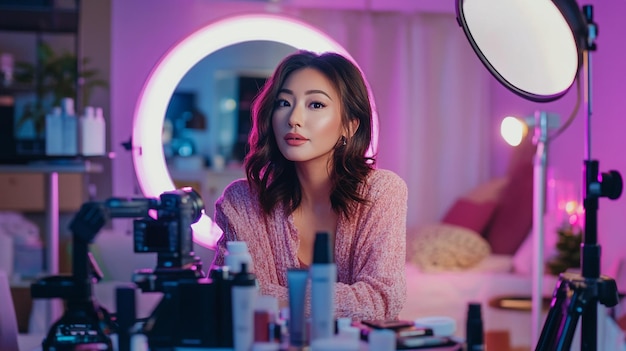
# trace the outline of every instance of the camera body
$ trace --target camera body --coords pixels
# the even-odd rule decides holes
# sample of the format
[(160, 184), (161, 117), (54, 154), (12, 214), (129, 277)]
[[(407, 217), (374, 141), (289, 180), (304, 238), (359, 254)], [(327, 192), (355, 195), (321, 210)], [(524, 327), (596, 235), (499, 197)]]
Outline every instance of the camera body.
[(160, 201), (154, 202), (152, 209), (156, 210), (156, 219), (149, 216), (133, 221), (133, 231), (134, 251), (138, 253), (158, 253), (157, 270), (166, 269), (181, 268), (194, 261), (193, 252), (193, 236), (191, 225), (199, 219), (202, 213), (203, 205), (199, 197), (195, 196), (193, 192), (188, 192), (184, 190), (174, 190), (160, 195)]
[(195, 256), (193, 249), (193, 233), (191, 225), (199, 220), (204, 211), (204, 204), (199, 194), (188, 187), (162, 193), (158, 199), (152, 198), (138, 198), (134, 199), (112, 198), (105, 202), (105, 207), (110, 218), (136, 218), (133, 222), (133, 239), (134, 251), (138, 253), (157, 253), (157, 264), (155, 269), (142, 269), (134, 272), (132, 280), (145, 292), (162, 291), (164, 282), (183, 279), (195, 279), (203, 277), (201, 260)]

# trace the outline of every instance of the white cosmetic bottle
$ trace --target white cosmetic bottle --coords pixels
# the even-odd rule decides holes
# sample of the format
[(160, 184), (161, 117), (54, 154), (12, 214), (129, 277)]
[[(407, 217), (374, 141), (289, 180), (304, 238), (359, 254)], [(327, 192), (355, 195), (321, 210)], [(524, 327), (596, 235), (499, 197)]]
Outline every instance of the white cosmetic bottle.
[(62, 142), (63, 148), (63, 155), (70, 156), (75, 156), (78, 152), (78, 123), (74, 108), (74, 100), (71, 98), (62, 98), (62, 112), (63, 134), (63, 138)]
[(102, 107), (96, 107), (95, 112), (95, 130), (94, 153), (96, 155), (106, 155), (106, 124)]
[(233, 341), (234, 351), (250, 351), (254, 341), (254, 313), (256, 302), (257, 292), (255, 275), (249, 272), (246, 263), (242, 263), (240, 270), (233, 278), (231, 291), (232, 305), (233, 335)]
[(81, 155), (88, 156), (100, 156), (105, 154), (105, 124), (102, 111), (102, 108), (95, 108), (91, 106), (86, 106), (84, 114), (79, 121), (79, 146)]
[(228, 241), (226, 245), (227, 245), (227, 252), (225, 256), (225, 265), (228, 266), (229, 272), (233, 273), (237, 273), (240, 271), (242, 263), (245, 263), (247, 266), (248, 272), (254, 272), (253, 264), (251, 256), (248, 249), (247, 243), (244, 241)]
[(334, 335), (334, 301), (335, 285), (337, 278), (336, 267), (333, 256), (330, 233), (325, 232), (318, 232), (315, 237), (313, 259), (310, 269), (311, 285), (311, 340), (330, 338)]

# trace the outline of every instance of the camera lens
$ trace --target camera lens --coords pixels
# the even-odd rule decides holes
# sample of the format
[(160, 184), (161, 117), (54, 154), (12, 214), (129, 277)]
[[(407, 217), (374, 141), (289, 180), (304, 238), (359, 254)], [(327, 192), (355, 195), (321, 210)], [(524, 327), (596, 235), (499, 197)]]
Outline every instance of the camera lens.
[(193, 218), (192, 222), (194, 223), (198, 221), (201, 217), (204, 209), (204, 203), (199, 193), (194, 190), (194, 189), (190, 187), (186, 187), (181, 189), (188, 194), (189, 198), (188, 200), (191, 206), (193, 212), (192, 217)]

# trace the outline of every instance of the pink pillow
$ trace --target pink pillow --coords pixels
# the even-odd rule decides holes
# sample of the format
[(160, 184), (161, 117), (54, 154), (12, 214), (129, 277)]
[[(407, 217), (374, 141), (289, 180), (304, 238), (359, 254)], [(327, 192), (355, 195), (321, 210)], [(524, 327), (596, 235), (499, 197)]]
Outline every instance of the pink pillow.
[(527, 163), (519, 164), (510, 176), (510, 181), (503, 190), (500, 199), (494, 212), (493, 217), (486, 230), (485, 237), (490, 244), (493, 254), (500, 254), (513, 255), (521, 245), (524, 240), (529, 234), (532, 227), (533, 187), (533, 167), (532, 163), (528, 162)]
[(459, 198), (448, 211), (442, 220), (443, 223), (454, 225), (470, 229), (477, 233), (482, 234), (494, 212), (496, 205), (494, 202), (477, 202), (464, 198)]

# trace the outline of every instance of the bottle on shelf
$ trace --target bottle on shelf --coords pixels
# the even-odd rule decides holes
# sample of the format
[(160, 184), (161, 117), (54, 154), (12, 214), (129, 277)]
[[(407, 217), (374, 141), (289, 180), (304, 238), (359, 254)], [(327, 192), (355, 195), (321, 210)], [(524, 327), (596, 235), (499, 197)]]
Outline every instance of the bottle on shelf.
[(45, 116), (45, 154), (51, 156), (56, 156), (63, 155), (63, 123), (61, 107), (56, 106)]
[(79, 120), (79, 140), (80, 154), (86, 156), (100, 156), (106, 154), (105, 123), (102, 108), (99, 107), (87, 106), (83, 115)]
[(78, 123), (74, 107), (74, 99), (67, 97), (62, 99), (62, 104), (63, 144), (63, 155), (70, 156), (75, 156), (78, 152)]

